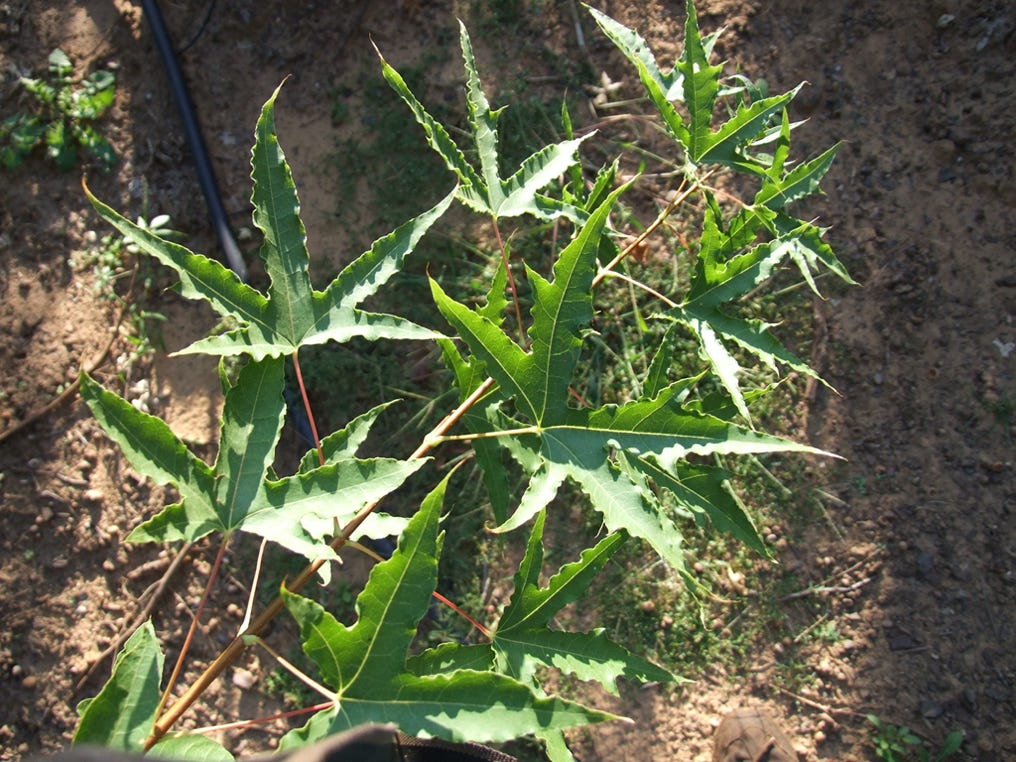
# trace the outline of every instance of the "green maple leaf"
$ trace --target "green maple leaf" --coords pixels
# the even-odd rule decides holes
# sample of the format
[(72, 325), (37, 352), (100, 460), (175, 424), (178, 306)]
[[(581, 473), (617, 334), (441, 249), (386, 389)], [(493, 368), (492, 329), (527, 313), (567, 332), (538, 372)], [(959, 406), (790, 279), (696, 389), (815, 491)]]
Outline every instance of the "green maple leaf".
[[(432, 280), (431, 287), (439, 309), (498, 386), (501, 401), (510, 400), (524, 421), (502, 414), (500, 442), (532, 478), (514, 514), (499, 528), (505, 532), (527, 522), (549, 503), (565, 480), (573, 481), (588, 495), (594, 508), (602, 513), (607, 530), (622, 529), (645, 540), (678, 570), (683, 570), (682, 536), (652, 490), (650, 480), (686, 501), (695, 490), (673, 489), (694, 475), (682, 467), (690, 456), (788, 451), (819, 452), (813, 448), (752, 431), (719, 418), (680, 407), (679, 397), (686, 385), (675, 383), (621, 406), (608, 405), (593, 410), (569, 408), (567, 390), (579, 357), (583, 331), (592, 317), (592, 284), (596, 269), (596, 256), (608, 213), (623, 187), (611, 194), (582, 227), (555, 264), (553, 282), (530, 270), (528, 275), (534, 289), (530, 351), (526, 351), (480, 311), (455, 302)], [(714, 509), (720, 523), (732, 507), (727, 503)], [(700, 510), (708, 492), (699, 490), (694, 503)], [(751, 527), (746, 518), (735, 523), (742, 527)]]
[(350, 627), (342, 624), (315, 602), (282, 589), (284, 603), (300, 627), (304, 650), (319, 668), (322, 682), (334, 692), (333, 706), (314, 715), (305, 726), (286, 734), (279, 747), (283, 750), (320, 739), (325, 736), (367, 722), (393, 723), (404, 732), (415, 736), (491, 742), (503, 741), (543, 729), (556, 729), (609, 719), (613, 716), (562, 699), (536, 696), (527, 685), (504, 675), (477, 668), (459, 669), (448, 674), (420, 675), (407, 669), (407, 654), (418, 625), (428, 609), (437, 578), (437, 568), (442, 542), (438, 524), (447, 478), (426, 499), (401, 536), (397, 550), (390, 559), (377, 565), (357, 600), (357, 622)]
[[(721, 227), (719, 210), (707, 208), (695, 269), (689, 289), (681, 303), (663, 314), (665, 318), (675, 320), (689, 327), (697, 338), (703, 354), (744, 418), (751, 420), (739, 378), (742, 368), (726, 344), (732, 343), (758, 358), (775, 372), (782, 365), (818, 379), (817, 373), (785, 347), (770, 331), (771, 325), (760, 320), (733, 316), (723, 309), (724, 304), (732, 304), (770, 279), (785, 261), (793, 262), (817, 294), (811, 270), (822, 264), (848, 282), (853, 282), (822, 236), (823, 231), (811, 223), (801, 221), (766, 206), (776, 196), (768, 196), (760, 203), (738, 215), (726, 231)], [(774, 235), (772, 239), (743, 250), (755, 237), (757, 225), (762, 225)], [(771, 185), (762, 187), (768, 194)]]
[[(226, 391), (221, 421), (218, 456), (211, 466), (195, 456), (161, 419), (136, 410), (130, 403), (82, 374), (80, 393), (107, 434), (119, 444), (126, 458), (140, 474), (178, 489), (181, 499), (134, 529), (126, 539), (132, 542), (195, 541), (212, 532), (244, 531), (260, 535), (312, 560), (335, 557), (325, 541), (337, 520), (341, 526), (359, 510), (400, 486), (423, 463), (379, 458), (359, 461), (353, 454), (380, 408), (366, 414), (322, 442), (327, 464), (312, 469), (306, 460), (297, 474), (281, 479), (267, 479), (285, 415), (283, 358), (267, 358), (250, 362), (240, 371), (235, 385)], [(363, 533), (376, 537), (399, 533), (404, 521), (378, 514), (364, 525)]]
[(641, 681), (671, 681), (675, 679), (672, 674), (632, 654), (607, 638), (603, 629), (587, 632), (569, 632), (550, 629), (551, 620), (566, 606), (580, 599), (596, 575), (626, 539), (623, 533), (612, 533), (581, 553), (579, 560), (563, 566), (543, 588), (539, 585), (543, 559), (543, 535), (546, 513), (541, 511), (534, 523), (523, 559), (514, 578), (514, 592), (491, 635), (491, 643), (472, 645), (446, 644), (419, 656), (410, 665), (424, 675), (464, 668), (466, 664), (490, 665), (499, 672), (537, 687), (537, 668), (552, 667), (587, 681), (597, 681), (609, 692), (617, 694), (617, 679), (622, 678)]
[[(750, 421), (749, 410), (738, 378), (742, 370), (729, 345), (733, 344), (757, 357), (774, 371), (781, 365), (817, 378), (817, 374), (778, 341), (770, 331), (771, 325), (756, 319), (734, 317), (719, 307), (747, 294), (769, 279), (786, 259), (796, 265), (805, 281), (818, 294), (812, 271), (823, 265), (849, 284), (853, 281), (823, 238), (824, 229), (786, 213), (787, 205), (816, 193), (837, 152), (838, 145), (799, 165), (788, 167), (791, 125), (785, 109), (800, 88), (749, 103), (740, 100), (732, 114), (714, 131), (711, 126), (718, 98), (738, 91), (721, 85), (722, 66), (709, 63), (716, 35), (701, 37), (693, 3), (688, 0), (684, 50), (673, 68), (663, 72), (642, 36), (595, 10), (590, 10), (603, 31), (636, 67), (644, 87), (671, 135), (684, 149), (690, 165), (721, 164), (762, 179), (752, 203), (744, 205), (726, 226), (716, 202), (709, 193), (695, 274), (687, 296), (665, 316), (681, 323), (695, 334), (703, 354), (743, 417)], [(757, 148), (775, 143), (772, 155), (758, 153)], [(684, 104), (687, 118), (676, 109), (675, 101)], [(770, 239), (758, 244), (760, 232)], [(779, 127), (772, 125), (780, 115)]]
[(428, 142), (459, 180), (457, 198), (474, 211), (497, 218), (508, 218), (528, 214), (547, 220), (563, 216), (576, 221), (584, 219), (586, 214), (577, 207), (541, 193), (544, 188), (578, 162), (575, 156), (578, 147), (586, 137), (568, 140), (542, 148), (523, 161), (519, 169), (507, 179), (502, 179), (499, 166), (497, 124), (502, 109), (492, 110), (482, 88), (476, 67), (470, 39), (464, 25), (460, 21), (460, 41), (467, 77), (466, 93), (469, 123), (480, 166), (478, 170), (472, 166), (444, 126), (430, 115), (411, 91), (399, 73), (384, 60), (380, 53), (383, 75), (393, 89), (408, 105), (417, 121), (423, 128)]
[[(799, 87), (781, 95), (760, 99), (751, 103), (740, 102), (733, 114), (714, 131), (712, 124), (717, 99), (722, 95), (731, 94), (736, 90), (724, 87), (721, 81), (723, 67), (709, 61), (718, 33), (701, 37), (693, 1), (688, 0), (686, 5), (685, 46), (675, 65), (667, 71), (662, 71), (643, 37), (595, 9), (590, 11), (600, 28), (636, 68), (644, 88), (659, 112), (667, 131), (683, 148), (690, 164), (717, 163), (757, 174), (765, 174), (767, 161), (749, 153), (750, 145), (766, 135), (771, 122), (797, 94)], [(682, 102), (687, 112), (687, 119), (675, 108), (674, 102)]]
[(308, 271), (309, 257), (296, 189), (290, 169), (275, 133), (274, 108), (278, 88), (261, 110), (252, 157), (254, 223), (264, 235), (260, 253), (271, 281), (266, 295), (242, 282), (236, 275), (217, 262), (157, 236), (129, 221), (88, 193), (96, 211), (141, 249), (178, 273), (183, 297), (206, 300), (220, 315), (240, 325), (234, 330), (196, 342), (180, 353), (200, 352), (217, 355), (249, 355), (255, 359), (293, 354), (299, 347), (360, 337), (371, 339), (433, 339), (439, 335), (402, 318), (361, 310), (356, 306), (396, 274), (425, 232), (443, 214), (454, 198), (454, 191), (428, 211), (375, 242), (369, 250), (346, 266), (324, 291), (313, 290)]
[(154, 724), (159, 701), (164, 658), (159, 646), (152, 623), (149, 619), (131, 635), (115, 659), (111, 677), (95, 697), (79, 702), (77, 709), (82, 718), (73, 736), (73, 744), (91, 744), (124, 751), (140, 751)]
[[(131, 635), (115, 659), (111, 676), (95, 697), (81, 701), (77, 708), (81, 718), (72, 740), (73, 745), (88, 745), (140, 754), (145, 751), (144, 745), (153, 730), (161, 694), (160, 689), (164, 660), (151, 620), (147, 620)], [(228, 762), (234, 757), (216, 741), (201, 735), (174, 735), (162, 738), (148, 753), (151, 757), (206, 762)]]

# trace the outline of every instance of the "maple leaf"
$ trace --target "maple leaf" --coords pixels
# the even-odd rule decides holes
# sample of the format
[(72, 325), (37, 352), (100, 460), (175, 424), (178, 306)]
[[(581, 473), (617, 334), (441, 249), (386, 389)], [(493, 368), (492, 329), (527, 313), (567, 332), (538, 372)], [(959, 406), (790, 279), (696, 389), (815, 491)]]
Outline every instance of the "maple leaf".
[[(546, 513), (542, 510), (534, 523), (524, 556), (515, 575), (512, 597), (489, 635), (490, 643), (468, 645), (446, 643), (424, 652), (410, 660), (409, 668), (417, 674), (444, 674), (463, 669), (486, 669), (508, 675), (529, 685), (542, 696), (539, 668), (550, 667), (587, 681), (597, 681), (609, 692), (617, 695), (617, 680), (622, 677), (632, 680), (670, 682), (679, 678), (653, 664), (632, 654), (607, 638), (602, 627), (587, 633), (550, 629), (551, 621), (564, 607), (581, 599), (596, 575), (625, 540), (623, 532), (611, 533), (583, 552), (578, 561), (564, 566), (541, 589), (539, 581), (543, 558), (543, 535)], [(548, 757), (555, 762), (574, 759), (560, 730), (542, 729), (533, 734), (545, 743)]]
[(279, 748), (285, 750), (366, 722), (392, 723), (404, 732), (416, 736), (487, 742), (503, 741), (543, 729), (556, 729), (611, 719), (615, 717), (559, 698), (536, 696), (530, 687), (503, 674), (475, 669), (459, 669), (448, 674), (421, 675), (407, 669), (407, 653), (419, 623), (428, 610), (436, 582), (442, 537), (438, 532), (439, 515), (448, 478), (429, 494), (407, 526), (392, 557), (374, 567), (365, 588), (357, 598), (357, 622), (351, 626), (344, 625), (315, 602), (282, 589), (284, 603), (300, 627), (304, 651), (319, 668), (322, 681), (334, 693), (333, 706), (314, 715), (306, 725), (285, 735)]
[(469, 123), (480, 166), (478, 170), (473, 167), (443, 125), (431, 116), (411, 91), (399, 73), (378, 53), (381, 60), (383, 75), (389, 84), (408, 105), (417, 121), (423, 128), (428, 142), (458, 179), (457, 198), (474, 211), (498, 218), (508, 218), (528, 214), (547, 220), (563, 216), (576, 221), (582, 221), (586, 215), (580, 208), (541, 193), (545, 187), (576, 164), (575, 154), (579, 146), (590, 135), (546, 146), (525, 159), (518, 170), (506, 179), (502, 179), (499, 166), (497, 125), (502, 109), (492, 110), (481, 85), (469, 36), (464, 25), (460, 21), (460, 43), (467, 76), (466, 93)]
[[(692, 456), (783, 451), (821, 452), (813, 448), (746, 429), (717, 417), (684, 409), (678, 403), (680, 384), (671, 384), (652, 396), (644, 396), (620, 406), (608, 405), (590, 410), (569, 407), (567, 390), (580, 354), (582, 332), (592, 318), (592, 286), (600, 240), (608, 214), (623, 187), (611, 193), (561, 253), (551, 282), (534, 272), (527, 272), (534, 289), (530, 350), (525, 350), (479, 310), (455, 302), (432, 280), (431, 286), (438, 308), (498, 385), (501, 402), (510, 400), (524, 421), (502, 413), (500, 442), (532, 478), (514, 514), (498, 528), (503, 532), (524, 524), (548, 504), (566, 479), (575, 483), (590, 497), (593, 507), (602, 513), (607, 530), (625, 529), (629, 534), (642, 538), (679, 571), (684, 569), (682, 536), (652, 490), (650, 480), (685, 501), (692, 492), (674, 488), (695, 474), (679, 465)], [(707, 492), (694, 492), (700, 511)], [(730, 504), (714, 508), (718, 517), (730, 511)]]
[[(710, 197), (698, 246), (696, 265), (688, 291), (678, 306), (663, 313), (662, 318), (675, 320), (690, 328), (697, 338), (703, 353), (744, 418), (750, 420), (748, 408), (738, 378), (742, 368), (725, 343), (732, 343), (755, 356), (775, 372), (780, 364), (822, 381), (811, 367), (788, 350), (770, 331), (771, 325), (758, 319), (735, 317), (721, 307), (725, 304), (732, 304), (770, 279), (786, 260), (793, 263), (814, 292), (819, 295), (812, 272), (822, 265), (846, 282), (855, 283), (822, 237), (825, 231), (812, 223), (797, 219), (784, 211), (785, 205), (817, 191), (819, 182), (834, 158), (836, 146), (787, 173), (783, 172), (790, 126), (785, 114), (773, 164), (752, 205), (743, 207), (725, 226), (720, 211)], [(755, 243), (760, 230), (772, 239)]]
[(430, 210), (398, 227), (345, 267), (324, 291), (313, 290), (308, 272), (309, 256), (295, 183), (276, 135), (274, 114), (278, 88), (260, 111), (252, 157), (254, 224), (265, 236), (259, 253), (271, 281), (266, 295), (241, 281), (239, 277), (214, 260), (163, 239), (128, 220), (94, 197), (85, 189), (97, 212), (142, 250), (178, 272), (182, 296), (207, 301), (216, 312), (240, 325), (227, 333), (200, 340), (178, 353), (200, 352), (216, 355), (249, 355), (255, 359), (292, 354), (303, 346), (362, 337), (369, 339), (435, 339), (439, 334), (399, 317), (360, 310), (357, 306), (397, 273), (422, 236), (453, 202), (454, 190)]
[(552, 619), (566, 606), (580, 599), (596, 575), (625, 541), (625, 534), (618, 532), (609, 534), (592, 547), (583, 551), (578, 561), (563, 566), (549, 581), (545, 588), (539, 585), (543, 559), (543, 536), (546, 513), (541, 511), (534, 523), (524, 556), (515, 575), (513, 595), (490, 635), (492, 642), (472, 645), (445, 644), (422, 654), (411, 661), (411, 667), (423, 675), (464, 668), (468, 665), (485, 665), (528, 684), (536, 685), (536, 670), (540, 667), (552, 667), (587, 681), (597, 681), (609, 692), (617, 694), (617, 680), (622, 677), (642, 681), (671, 681), (675, 679), (672, 674), (632, 654), (607, 638), (603, 629), (590, 632), (566, 632), (549, 628)]
[[(594, 9), (590, 11), (600, 28), (636, 68), (644, 88), (659, 112), (669, 133), (683, 148), (690, 164), (717, 163), (755, 174), (764, 174), (766, 161), (750, 154), (748, 150), (764, 133), (774, 116), (779, 114), (796, 95), (800, 87), (780, 95), (759, 99), (751, 103), (741, 102), (730, 116), (714, 132), (711, 127), (717, 97), (736, 91), (721, 85), (722, 65), (710, 64), (710, 58), (718, 33), (702, 37), (692, 0), (686, 3), (685, 47), (675, 65), (665, 72), (661, 69), (645, 41), (638, 33)], [(687, 122), (675, 106), (675, 102), (682, 102), (688, 114)]]
[[(235, 384), (226, 391), (221, 420), (218, 457), (211, 467), (192, 453), (163, 420), (145, 413), (83, 374), (80, 393), (107, 434), (119, 444), (125, 457), (140, 474), (178, 489), (181, 499), (138, 526), (125, 538), (132, 542), (194, 541), (216, 531), (228, 534), (238, 530), (253, 533), (277, 543), (312, 560), (336, 557), (325, 541), (337, 520), (341, 526), (361, 509), (397, 488), (425, 462), (378, 458), (358, 460), (352, 454), (380, 409), (365, 414), (323, 442), (326, 464), (312, 469), (306, 461), (296, 475), (280, 479), (268, 479), (285, 414), (283, 358), (269, 358), (248, 362), (240, 371)], [(405, 521), (381, 514), (373, 514), (361, 529), (366, 536), (381, 537), (399, 533)]]
[[(801, 86), (778, 96), (760, 98), (749, 103), (739, 97), (735, 110), (714, 132), (711, 126), (717, 101), (723, 95), (739, 94), (743, 88), (724, 88), (721, 78), (723, 67), (709, 62), (718, 33), (702, 38), (692, 0), (688, 0), (684, 50), (672, 69), (663, 72), (642, 36), (598, 11), (590, 10), (600, 27), (637, 69), (644, 88), (660, 114), (669, 133), (684, 149), (691, 173), (699, 164), (721, 164), (756, 176), (762, 182), (751, 204), (744, 204), (727, 224), (711, 192), (706, 193), (707, 204), (694, 276), (686, 297), (663, 317), (682, 323), (696, 336), (702, 352), (745, 420), (752, 420), (739, 379), (742, 369), (730, 348), (731, 343), (758, 358), (775, 372), (781, 365), (821, 380), (814, 370), (783, 346), (769, 329), (773, 326), (757, 319), (735, 317), (720, 308), (721, 304), (738, 300), (771, 278), (786, 259), (795, 264), (812, 290), (818, 294), (812, 271), (823, 265), (847, 283), (854, 282), (823, 238), (824, 229), (786, 213), (786, 206), (819, 191), (819, 184), (835, 157), (838, 145), (797, 166), (788, 166), (791, 128), (786, 108)], [(673, 103), (682, 103), (688, 113), (685, 119)], [(757, 149), (774, 143), (771, 156)], [(770, 239), (759, 243), (760, 232)]]
[[(72, 739), (72, 744), (94, 746), (140, 754), (145, 751), (145, 743), (153, 728), (160, 699), (164, 658), (150, 620), (146, 620), (130, 637), (116, 657), (110, 678), (95, 697), (81, 701), (77, 707), (81, 719)], [(223, 746), (209, 738), (199, 735), (173, 735), (162, 739), (149, 750), (152, 757), (207, 762), (229, 762), (234, 758)]]

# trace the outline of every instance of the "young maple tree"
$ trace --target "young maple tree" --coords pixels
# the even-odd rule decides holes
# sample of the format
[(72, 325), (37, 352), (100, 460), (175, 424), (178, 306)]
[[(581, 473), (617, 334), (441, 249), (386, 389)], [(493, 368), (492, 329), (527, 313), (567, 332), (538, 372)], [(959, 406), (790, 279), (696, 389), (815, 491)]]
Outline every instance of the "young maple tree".
[[(577, 154), (592, 136), (568, 139), (536, 151), (505, 179), (499, 150), (498, 117), (484, 94), (467, 31), (460, 28), (472, 151), (463, 151), (384, 59), (381, 70), (455, 177), (456, 187), (437, 205), (378, 240), (321, 291), (314, 290), (296, 186), (275, 132), (275, 92), (261, 110), (252, 155), (254, 223), (264, 236), (260, 251), (270, 283), (263, 294), (214, 261), (156, 236), (89, 195), (97, 211), (141, 250), (178, 272), (183, 296), (205, 301), (234, 327), (183, 350), (239, 358), (245, 363), (233, 377), (222, 373), (226, 390), (217, 458), (211, 466), (192, 453), (164, 422), (137, 409), (85, 376), (81, 395), (137, 472), (179, 491), (179, 500), (137, 526), (127, 539), (132, 542), (192, 542), (214, 535), (219, 549), (205, 596), (230, 542), (248, 533), (307, 558), (308, 566), (263, 611), (249, 613), (235, 639), (176, 700), (171, 698), (187, 646), (164, 687), (162, 650), (151, 622), (142, 626), (123, 647), (109, 681), (95, 698), (83, 703), (75, 741), (187, 759), (228, 759), (226, 748), (200, 734), (170, 732), (180, 717), (246, 647), (265, 647), (266, 626), (285, 609), (294, 618), (317, 676), (300, 675), (322, 698), (307, 723), (282, 737), (281, 749), (293, 748), (364, 722), (393, 723), (406, 733), (488, 743), (535, 734), (554, 760), (570, 759), (562, 730), (615, 717), (553, 693), (546, 676), (555, 670), (616, 692), (618, 679), (667, 682), (675, 676), (609, 640), (603, 631), (563, 631), (556, 615), (586, 594), (595, 576), (629, 537), (639, 538), (692, 585), (674, 505), (767, 554), (764, 542), (713, 457), (776, 452), (819, 453), (816, 449), (755, 429), (750, 407), (765, 391), (744, 388), (741, 363), (752, 356), (770, 367), (815, 373), (780, 343), (763, 320), (733, 314), (729, 305), (769, 283), (779, 269), (792, 265), (813, 290), (818, 267), (851, 281), (815, 223), (793, 216), (791, 205), (817, 192), (837, 147), (799, 164), (789, 160), (792, 127), (785, 110), (798, 89), (770, 98), (710, 61), (716, 35), (702, 36), (689, 0), (684, 50), (672, 68), (662, 70), (640, 35), (595, 10), (592, 17), (633, 66), (673, 146), (682, 181), (671, 202), (641, 236), (626, 243), (611, 218), (634, 181), (618, 184), (616, 161), (585, 182)], [(272, 468), (285, 416), (285, 362), (291, 362), (312, 422), (298, 357), (301, 347), (351, 339), (435, 341), (458, 389), (458, 403), (406, 459), (356, 456), (386, 404), (372, 408), (316, 443), (293, 474), (279, 477)], [(421, 646), (414, 637), (436, 591), (443, 541), (439, 520), (451, 473), (440, 479), (409, 520), (381, 513), (379, 502), (424, 472), (421, 467), (436, 449), (465, 444), (478, 464), (498, 533), (529, 529), (508, 604), (485, 624), (475, 621), (480, 642)], [(624, 403), (576, 402), (574, 383), (590, 328), (601, 309), (595, 292), (627, 256), (693, 195), (704, 209), (698, 230), (685, 231), (694, 268), (683, 292), (664, 294), (645, 288), (647, 313), (670, 325), (657, 345), (645, 347), (646, 371)], [(455, 200), (491, 221), (499, 249), (492, 279), (479, 300), (455, 299), (438, 279), (429, 279), (435, 308), (448, 326), (446, 335), (394, 315), (369, 312), (359, 306), (401, 270), (419, 241)], [(394, 555), (376, 565), (357, 600), (355, 622), (345, 623), (300, 591), (315, 574), (327, 579), (337, 549), (359, 535), (400, 537)], [(567, 483), (602, 517), (603, 534), (541, 584), (548, 516)], [(528, 217), (574, 225), (574, 234), (545, 274), (513, 257), (499, 229), (502, 219)], [(708, 181), (720, 171), (740, 173), (756, 185), (755, 196), (727, 206)], [(704, 368), (689, 378), (677, 374), (680, 331), (698, 343)], [(532, 304), (524, 311), (517, 285), (519, 275), (529, 283)], [(523, 488), (512, 488), (505, 463), (522, 474)], [(700, 393), (705, 378), (714, 382), (712, 393)]]

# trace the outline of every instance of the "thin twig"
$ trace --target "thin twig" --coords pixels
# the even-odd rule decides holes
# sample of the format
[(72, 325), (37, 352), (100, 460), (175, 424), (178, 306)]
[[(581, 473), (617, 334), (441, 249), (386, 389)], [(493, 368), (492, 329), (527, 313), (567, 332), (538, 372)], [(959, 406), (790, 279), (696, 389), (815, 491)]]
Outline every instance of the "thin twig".
[(321, 443), (318, 433), (315, 420), (309, 400), (302, 374), (298, 358), (298, 350), (293, 352), (292, 357), (296, 377), (311, 430), (320, 465), (325, 466), (325, 460)]
[(244, 618), (239, 628), (238, 632), (243, 633), (249, 625), (254, 604), (256, 591), (263, 560), (263, 555), (268, 541), (267, 537), (262, 539), (258, 553), (255, 570), (250, 590)]
[(837, 588), (833, 587), (827, 587), (828, 583), (837, 577), (841, 578), (862, 567), (882, 551), (877, 549), (845, 569), (835, 571), (819, 582), (804, 590), (789, 594), (779, 600), (786, 601), (822, 592), (848, 592), (871, 581), (871, 577), (848, 587)]
[(525, 327), (522, 318), (517, 286), (509, 264), (508, 254), (502, 238), (496, 216), (492, 216), (493, 227), (500, 252), (503, 264), (505, 268), (509, 288), (511, 292), (519, 335), (519, 342), (523, 347), (527, 343)]
[(672, 214), (674, 210), (699, 188), (701, 184), (718, 170), (712, 170), (695, 182), (689, 187), (685, 189), (686, 179), (682, 183), (674, 197), (668, 205), (646, 229), (633, 241), (620, 252), (609, 264), (602, 268), (593, 281), (594, 289), (606, 276), (605, 271), (611, 271), (625, 258), (636, 249)]
[(117, 638), (96, 658), (89, 665), (85, 672), (75, 685), (75, 692), (80, 691), (102, 663), (108, 658), (116, 653), (142, 623), (150, 617), (167, 589), (172, 578), (183, 562), (193, 546), (189, 541), (182, 546), (158, 582), (147, 590), (141, 597), (142, 599), (150, 591), (147, 602), (138, 612), (129, 626), (125, 628)]
[(577, 43), (586, 53), (586, 44), (585, 37), (581, 23), (581, 18), (579, 14), (574, 0), (569, 0), (569, 7), (573, 19)]
[(266, 724), (274, 721), (319, 711), (334, 706), (334, 701), (328, 701), (312, 706), (280, 713), (264, 717), (196, 728), (187, 732), (194, 734), (201, 733), (207, 733), (251, 727), (258, 724)]
[[(0, 443), (58, 409), (61, 405), (76, 394), (80, 385), (81, 373), (75, 379), (67, 388), (48, 403), (35, 411), (10, 428), (0, 433)], [(87, 365), (82, 365), (83, 372), (90, 375), (104, 362), (119, 336), (119, 329), (128, 307), (128, 302), (125, 300), (114, 324), (112, 335), (104, 348)]]
[(815, 586), (793, 593), (786, 595), (779, 599), (782, 602), (787, 602), (792, 600), (799, 599), (813, 595), (822, 595), (832, 593), (843, 593), (855, 591), (865, 585), (872, 581), (872, 577), (866, 577), (853, 584), (844, 586)]
[(864, 717), (864, 714), (848, 709), (842, 709), (825, 705), (792, 692), (781, 687), (777, 687), (778, 691), (810, 707), (826, 713), (830, 715), (837, 714), (846, 715), (856, 717)]
[(659, 292), (647, 285), (625, 274), (612, 270), (602, 269), (600, 272), (607, 276), (617, 278), (628, 283), (633, 286), (642, 290), (659, 300), (671, 308), (676, 308), (678, 304)]
[(316, 681), (283, 657), (263, 640), (259, 637), (253, 637), (252, 639), (278, 661), (280, 665), (295, 677), (317, 693), (334, 703), (337, 699), (337, 694), (330, 689)]
[(479, 439), (498, 438), (508, 436), (519, 436), (533, 434), (538, 434), (540, 431), (539, 427), (533, 426), (529, 426), (521, 428), (488, 432), (482, 432), (473, 434), (453, 435), (446, 435), (439, 437), (433, 439), (435, 444), (439, 444), (449, 442), (456, 442), (471, 441)]
[(168, 557), (159, 557), (144, 563), (127, 571), (124, 575), (128, 581), (133, 581), (142, 578), (154, 572), (161, 572), (175, 560)]

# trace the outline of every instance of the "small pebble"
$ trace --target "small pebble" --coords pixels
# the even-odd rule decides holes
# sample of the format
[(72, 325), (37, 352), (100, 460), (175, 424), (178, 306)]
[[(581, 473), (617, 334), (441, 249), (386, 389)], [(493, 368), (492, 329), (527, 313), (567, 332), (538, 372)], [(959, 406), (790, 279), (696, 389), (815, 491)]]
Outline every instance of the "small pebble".
[(101, 489), (95, 488), (90, 488), (83, 493), (83, 498), (85, 501), (97, 503), (102, 502), (105, 497), (104, 493)]
[(33, 675), (26, 675), (22, 681), (22, 687), (30, 690), (35, 688), (38, 683), (38, 678)]
[(245, 669), (239, 668), (234, 670), (232, 677), (232, 683), (242, 690), (250, 690), (256, 682), (254, 675)]

